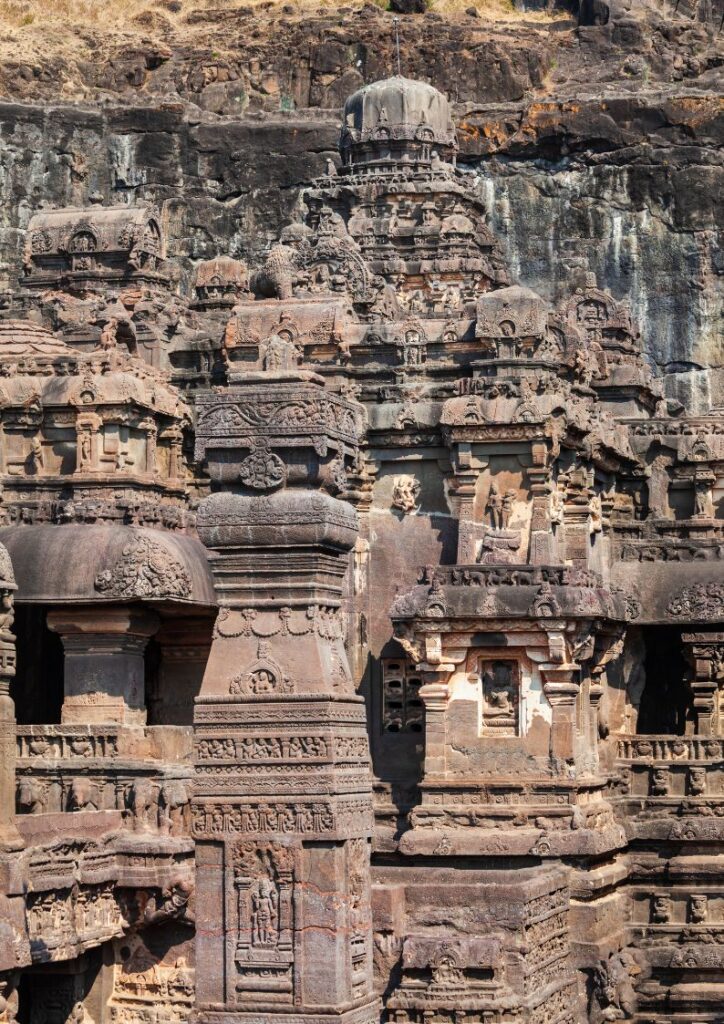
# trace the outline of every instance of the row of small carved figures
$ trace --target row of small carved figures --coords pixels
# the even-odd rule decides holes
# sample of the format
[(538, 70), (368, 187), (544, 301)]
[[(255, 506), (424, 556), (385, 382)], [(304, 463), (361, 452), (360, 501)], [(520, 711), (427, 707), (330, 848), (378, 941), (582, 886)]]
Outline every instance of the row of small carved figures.
[(721, 902), (716, 898), (704, 893), (691, 893), (682, 900), (676, 898), (668, 893), (661, 893), (645, 894), (644, 899), (649, 901), (649, 924), (665, 924), (674, 923), (682, 917), (690, 924), (699, 924), (708, 923), (711, 910), (711, 904)]
[(688, 795), (701, 796), (714, 789), (713, 795), (724, 796), (721, 786), (721, 780), (724, 776), (718, 772), (716, 766), (692, 765), (669, 766), (645, 765), (636, 765), (631, 768), (627, 766), (622, 769), (619, 777), (623, 788), (630, 793), (634, 775), (648, 775), (648, 795), (656, 797), (682, 796), (685, 788)]
[(168, 373), (150, 366), (141, 359), (137, 359), (119, 349), (110, 354), (87, 353), (79, 351), (66, 355), (49, 354), (28, 356), (0, 365), (0, 375), (5, 377), (26, 376), (40, 377), (44, 376), (67, 377), (76, 377), (82, 375), (105, 375), (116, 372), (121, 364), (124, 373), (130, 373), (135, 377), (153, 384), (171, 379)]
[(620, 554), (621, 560), (625, 562), (654, 562), (658, 561), (681, 562), (712, 560), (721, 560), (724, 556), (724, 545), (720, 544), (711, 545), (689, 543), (680, 545), (663, 543), (659, 544), (644, 543), (638, 545), (626, 544), (621, 547)]
[(59, 898), (56, 890), (30, 895), (28, 909), (28, 929), (31, 942), (42, 942), (46, 944), (49, 936), (61, 934), (67, 942), (70, 933), (79, 938), (85, 934), (96, 935), (101, 932), (119, 933), (123, 925), (123, 914), (114, 896), (112, 883), (101, 887), (70, 889), (66, 898)]
[(568, 586), (598, 589), (604, 585), (600, 574), (586, 569), (564, 566), (517, 566), (513, 568), (504, 566), (476, 566), (462, 566), (448, 567), (428, 566), (423, 569), (419, 580), (421, 584), (438, 584), (458, 586), (540, 586), (544, 583), (556, 586)]
[(192, 528), (195, 523), (195, 515), (181, 506), (149, 503), (112, 502), (100, 500), (87, 500), (41, 501), (30, 503), (9, 502), (6, 495), (5, 503), (0, 509), (0, 525), (29, 525), (39, 523), (49, 523), (53, 524), (109, 522), (121, 525), (150, 526), (161, 526), (168, 530)]
[(116, 731), (105, 730), (101, 732), (80, 732), (54, 731), (50, 733), (23, 732), (21, 726), (16, 733), (18, 759), (39, 758), (57, 760), (68, 758), (78, 758), (115, 757), (118, 753), (118, 735)]
[(724, 753), (724, 740), (715, 737), (703, 736), (680, 737), (649, 735), (651, 736), (623, 736), (618, 738), (618, 758), (622, 760), (669, 761), (679, 762), (698, 761), (720, 761)]
[(18, 814), (33, 814), (109, 810), (121, 810), (135, 830), (152, 831), (156, 829), (173, 834), (182, 834), (188, 831), (189, 817), (189, 785), (186, 780), (174, 779), (157, 782), (147, 776), (129, 780), (101, 778), (95, 779), (88, 776), (67, 777), (60, 771), (51, 780), (24, 773), (19, 776), (16, 789), (16, 809)]

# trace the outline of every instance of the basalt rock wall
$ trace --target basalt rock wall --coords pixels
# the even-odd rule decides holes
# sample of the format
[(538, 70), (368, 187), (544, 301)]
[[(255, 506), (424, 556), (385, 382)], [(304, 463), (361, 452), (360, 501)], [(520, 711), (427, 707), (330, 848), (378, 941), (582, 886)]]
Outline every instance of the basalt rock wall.
[[(720, 403), (723, 361), (720, 302), (723, 259), (716, 235), (722, 207), (724, 172), (716, 147), (721, 133), (721, 106), (713, 96), (695, 95), (645, 96), (467, 107), (461, 114), (462, 161), (489, 206), (491, 227), (502, 240), (515, 273), (554, 302), (589, 270), (618, 297), (629, 297), (636, 318), (645, 325), (649, 359), (667, 376), (667, 391), (695, 412)], [(4, 103), (0, 107), (0, 171), (0, 265), (5, 287), (12, 286), (20, 268), (24, 228), (39, 206), (84, 205), (94, 192), (111, 201), (163, 201), (173, 256), (183, 257), (189, 271), (195, 261), (224, 252), (254, 260), (276, 236), (297, 201), (302, 182), (320, 174), (336, 146), (338, 113), (318, 110), (253, 118), (210, 118), (192, 105), (91, 109)]]

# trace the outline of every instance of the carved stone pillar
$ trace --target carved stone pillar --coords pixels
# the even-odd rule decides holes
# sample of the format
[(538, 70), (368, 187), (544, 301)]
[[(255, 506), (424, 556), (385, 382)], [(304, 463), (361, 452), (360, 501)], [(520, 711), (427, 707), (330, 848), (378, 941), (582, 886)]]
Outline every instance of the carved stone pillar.
[(15, 706), (9, 692), (10, 682), (15, 675), (16, 662), (15, 641), (11, 629), (14, 620), (13, 605), (13, 593), (17, 589), (10, 558), (4, 546), (0, 545), (0, 853), (22, 848), (23, 843), (15, 824), (15, 785), (16, 737)]
[(554, 561), (553, 540), (549, 510), (550, 471), (548, 467), (548, 448), (546, 442), (532, 442), (531, 448), (532, 464), (527, 471), (532, 499), (531, 505), (530, 546), (530, 563), (539, 565), (550, 564)]
[(157, 724), (192, 725), (194, 699), (199, 692), (209, 654), (211, 639), (211, 622), (206, 618), (181, 616), (166, 619), (154, 638), (160, 649), (160, 660), (157, 685), (149, 688), (146, 698), (150, 722)]
[(551, 750), (552, 756), (561, 760), (572, 760), (575, 754), (576, 702), (579, 691), (578, 677), (579, 667), (572, 665), (558, 665), (549, 663), (540, 665), (540, 669), (544, 691), (552, 709), (551, 738)]
[(682, 634), (682, 640), (686, 655), (692, 669), (690, 684), (694, 699), (694, 709), (696, 716), (696, 733), (700, 735), (721, 735), (723, 730), (718, 707), (718, 694), (721, 681), (724, 676), (724, 633), (704, 633)]
[(324, 391), (318, 378), (270, 372), (248, 375), (245, 385), (198, 397), (197, 458), (205, 460), (215, 490), (200, 506), (197, 522), (200, 538), (213, 553), (211, 565), (221, 606), (193, 723), (197, 753), (194, 814), (197, 866), (197, 1013), (199, 1022), (234, 1021), (333, 1021), (373, 1024), (379, 1012), (372, 985), (369, 849), (373, 822), (368, 748), (363, 701), (355, 693), (344, 644), (342, 584), (357, 533), (355, 509), (323, 490), (345, 492), (344, 468), (353, 458), (361, 425), (361, 408)]
[(143, 469), (145, 473), (151, 476), (155, 475), (157, 470), (156, 458), (157, 446), (157, 431), (156, 424), (152, 417), (147, 417), (139, 425), (140, 429), (145, 433), (145, 465)]
[(418, 692), (425, 705), (425, 750), (424, 773), (425, 777), (444, 774), (446, 769), (447, 725), (447, 711), (450, 692), (447, 682), (455, 666), (451, 664), (431, 665), (424, 663), (418, 666), (425, 682)]
[(157, 631), (159, 624), (158, 616), (150, 610), (98, 604), (92, 608), (80, 607), (49, 611), (47, 625), (60, 635), (64, 650), (64, 701), (60, 717), (63, 723), (101, 723), (115, 722), (142, 726), (146, 720), (144, 681), (144, 653), (149, 639)]
[(453, 508), (458, 522), (458, 538), (457, 559), (458, 565), (475, 563), (478, 543), (484, 531), (481, 524), (476, 524), (474, 509), (477, 483), (481, 472), (484, 467), (479, 459), (474, 459), (471, 443), (456, 442), (451, 453), (454, 475), (451, 481), (451, 496)]

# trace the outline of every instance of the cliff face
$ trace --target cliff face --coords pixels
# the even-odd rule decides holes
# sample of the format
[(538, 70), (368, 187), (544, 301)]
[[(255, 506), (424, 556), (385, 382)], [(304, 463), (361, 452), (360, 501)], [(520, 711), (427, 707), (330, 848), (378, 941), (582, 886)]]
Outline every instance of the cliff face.
[[(695, 412), (722, 403), (721, 252), (717, 238), (723, 194), (720, 14), (709, 5), (681, 4), (661, 13), (652, 5), (611, 3), (582, 11), (583, 20), (607, 23), (580, 27), (567, 13), (435, 13), (400, 18), (401, 60), (405, 74), (428, 79), (455, 99), (463, 166), (473, 177), (490, 210), (490, 225), (504, 244), (511, 272), (554, 301), (591, 271), (618, 298), (627, 297), (644, 331), (647, 354), (667, 379), (667, 392)], [(97, 193), (107, 202), (162, 201), (175, 257), (180, 258), (180, 287), (194, 262), (223, 251), (255, 260), (273, 239), (298, 200), (301, 183), (320, 173), (335, 150), (341, 102), (352, 90), (395, 67), (392, 15), (371, 5), (329, 11), (268, 4), (221, 10), (168, 3), (146, 6), (121, 33), (94, 27), (50, 34), (47, 52), (39, 50), (38, 25), (16, 30), (2, 48), (0, 118), (0, 290), (12, 288), (21, 265), (24, 228), (38, 207), (87, 203)]]

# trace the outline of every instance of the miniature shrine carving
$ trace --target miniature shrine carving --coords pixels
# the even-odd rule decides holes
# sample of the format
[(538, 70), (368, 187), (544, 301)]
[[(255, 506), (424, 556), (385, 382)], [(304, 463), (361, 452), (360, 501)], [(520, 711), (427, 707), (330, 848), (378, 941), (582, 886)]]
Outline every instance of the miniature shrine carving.
[[(500, 201), (480, 167), (458, 168), (458, 137), (449, 100), (432, 85), (397, 76), (362, 86), (343, 104), (338, 161), (315, 149), (320, 175), (302, 189), (277, 237), (236, 240), (235, 254), (206, 252), (184, 235), (171, 184), (134, 204), (31, 210), (15, 284), (0, 317), (0, 1020), (97, 1024), (373, 1024), (382, 1019), (398, 1024), (600, 1024), (604, 1021), (715, 1024), (724, 1003), (721, 857), (724, 729), (724, 448), (720, 406), (694, 417), (664, 393), (639, 295), (612, 295), (576, 260), (554, 266), (545, 297), (515, 279), (514, 230), (496, 237)], [(506, 197), (506, 218), (525, 217)]]

